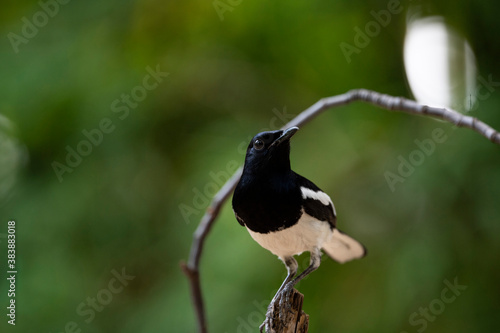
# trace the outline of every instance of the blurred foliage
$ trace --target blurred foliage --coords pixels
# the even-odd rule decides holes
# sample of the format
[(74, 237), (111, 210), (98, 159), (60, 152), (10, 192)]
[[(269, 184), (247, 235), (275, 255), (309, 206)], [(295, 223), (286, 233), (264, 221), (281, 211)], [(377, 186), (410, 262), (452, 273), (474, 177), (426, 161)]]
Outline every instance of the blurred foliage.
[[(402, 11), (347, 64), (338, 44), (353, 43), (354, 29), (374, 19), (369, 12), (387, 8), (388, 1), (241, 1), (220, 18), (211, 1), (94, 1), (61, 3), (56, 14), (15, 52), (8, 33), (22, 34), (25, 16), (29, 21), (42, 10), (38, 1), (4, 1), (0, 18), (3, 39), (0, 45), (0, 101), (2, 153), (0, 168), (0, 236), (6, 235), (8, 219), (17, 221), (17, 327), (9, 326), (2, 312), (1, 332), (63, 332), (71, 321), (83, 332), (194, 332), (196, 327), (186, 280), (177, 263), (188, 256), (192, 235), (212, 194), (235, 166), (244, 163), (241, 148), (259, 130), (283, 125), (287, 115), (296, 115), (319, 99), (361, 87), (411, 98), (405, 77), (402, 54), (406, 12), (411, 2), (401, 1)], [(302, 129), (293, 139), (291, 159), (294, 169), (315, 182), (333, 197), (339, 216), (339, 226), (366, 245), (370, 253), (365, 259), (343, 265), (325, 259), (320, 269), (298, 286), (305, 295), (304, 309), (311, 317), (310, 332), (415, 332), (424, 326), (410, 323), (411, 315), (440, 298), (447, 279), (468, 287), (425, 327), (430, 332), (492, 332), (497, 326), (496, 315), (500, 308), (499, 148), (475, 133), (426, 118), (393, 113), (359, 103), (329, 111)], [(285, 268), (276, 258), (256, 244), (234, 218), (227, 204), (208, 238), (202, 260), (202, 280), (210, 332), (255, 332), (268, 300), (284, 278)], [(418, 2), (428, 14), (441, 15), (472, 44), (480, 75), (500, 80), (498, 5), (493, 2), (452, 1)], [(399, 155), (406, 159), (417, 148), (414, 139), (425, 140), (435, 128), (443, 128), (448, 138), (392, 192), (384, 176), (385, 171), (397, 172)], [(115, 126), (60, 182), (53, 168), (54, 160), (65, 165), (68, 151), (87, 139), (81, 131), (97, 129), (105, 117)], [(141, 85), (149, 70), (157, 67), (170, 74), (121, 120), (111, 104)], [(495, 90), (488, 99), (481, 101), (474, 115), (500, 129), (500, 93)], [(105, 297), (110, 282), (123, 267), (134, 278), (110, 300)], [(77, 312), (80, 304), (95, 296), (107, 302), (92, 318)], [(6, 269), (2, 263), (0, 288), (2, 309), (7, 305)], [(6, 239), (1, 237), (0, 250), (5, 264)], [(302, 267), (308, 264), (307, 254), (298, 257)], [(191, 207), (189, 217), (181, 215), (181, 207)]]

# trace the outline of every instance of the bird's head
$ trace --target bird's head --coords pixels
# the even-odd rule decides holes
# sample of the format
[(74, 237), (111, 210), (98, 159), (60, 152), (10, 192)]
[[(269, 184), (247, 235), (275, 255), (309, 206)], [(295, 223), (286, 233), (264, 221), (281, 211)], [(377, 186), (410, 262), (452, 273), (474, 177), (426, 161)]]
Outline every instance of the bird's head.
[(290, 138), (300, 129), (297, 127), (291, 127), (285, 130), (281, 130), (262, 132), (258, 134), (251, 140), (246, 152), (245, 165), (245, 172), (256, 174), (268, 172), (285, 172), (290, 170), (290, 161), (289, 157), (290, 151)]

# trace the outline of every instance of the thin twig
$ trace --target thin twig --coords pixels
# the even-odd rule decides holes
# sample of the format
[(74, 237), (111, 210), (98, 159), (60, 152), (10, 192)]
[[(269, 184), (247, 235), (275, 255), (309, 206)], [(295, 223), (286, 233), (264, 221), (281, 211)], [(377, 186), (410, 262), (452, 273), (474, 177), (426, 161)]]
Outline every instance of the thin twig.
[[(496, 144), (500, 145), (500, 133), (476, 118), (464, 115), (449, 109), (426, 106), (402, 97), (395, 97), (364, 89), (356, 89), (341, 95), (321, 99), (289, 122), (283, 128), (304, 125), (327, 109), (347, 104), (356, 101), (363, 101), (390, 110), (426, 116), (441, 119), (460, 127), (470, 128)], [(243, 169), (239, 168), (235, 173), (216, 194), (194, 234), (188, 263), (181, 262), (181, 266), (190, 282), (192, 300), (197, 314), (199, 333), (206, 333), (207, 329), (199, 274), (199, 264), (204, 242), (219, 213), (222, 206), (232, 193), (238, 182)]]
[(193, 236), (193, 242), (188, 263), (181, 262), (181, 266), (184, 272), (189, 279), (191, 287), (191, 296), (195, 308), (198, 321), (198, 331), (201, 333), (206, 333), (207, 331), (205, 315), (199, 275), (199, 266), (200, 258), (206, 236), (207, 236), (223, 204), (228, 198), (233, 191), (237, 184), (241, 175), (242, 169), (241, 166), (235, 173), (216, 194), (202, 219)]

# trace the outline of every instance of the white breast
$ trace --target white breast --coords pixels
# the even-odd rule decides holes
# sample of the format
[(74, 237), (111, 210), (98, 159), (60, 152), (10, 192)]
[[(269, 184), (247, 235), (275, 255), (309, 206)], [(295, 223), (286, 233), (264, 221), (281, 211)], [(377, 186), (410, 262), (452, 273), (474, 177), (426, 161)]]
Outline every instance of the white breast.
[(300, 254), (307, 251), (310, 251), (314, 248), (322, 248), (322, 245), (330, 241), (332, 234), (329, 223), (325, 222), (319, 221), (307, 214), (303, 211), (300, 219), (294, 226), (281, 230), (265, 234), (257, 233), (247, 229), (254, 240), (264, 248), (283, 259), (291, 256)]

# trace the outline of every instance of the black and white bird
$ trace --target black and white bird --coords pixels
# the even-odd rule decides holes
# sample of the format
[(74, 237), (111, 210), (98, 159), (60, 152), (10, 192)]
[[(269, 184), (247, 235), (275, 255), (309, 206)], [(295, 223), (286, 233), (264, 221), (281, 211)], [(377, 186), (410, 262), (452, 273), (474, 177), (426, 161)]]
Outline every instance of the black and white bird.
[[(273, 300), (271, 305), (280, 293), (288, 294), (299, 281), (319, 267), (322, 250), (336, 262), (342, 263), (365, 256), (366, 250), (362, 244), (336, 228), (336, 212), (330, 197), (312, 182), (291, 170), (290, 161), (290, 139), (298, 131), (298, 127), (292, 127), (285, 130), (270, 131), (257, 134), (251, 141), (247, 149), (243, 173), (233, 195), (232, 204), (236, 218), (241, 225), (246, 227), (253, 239), (263, 247), (279, 257), (286, 266), (288, 274)], [(295, 277), (299, 265), (293, 257), (307, 251), (310, 252), (310, 264), (302, 273)]]

